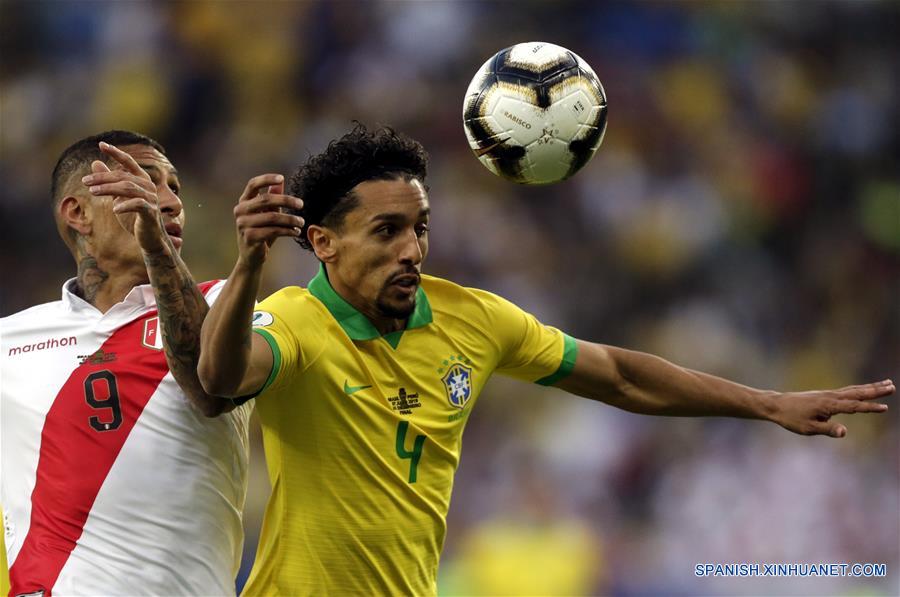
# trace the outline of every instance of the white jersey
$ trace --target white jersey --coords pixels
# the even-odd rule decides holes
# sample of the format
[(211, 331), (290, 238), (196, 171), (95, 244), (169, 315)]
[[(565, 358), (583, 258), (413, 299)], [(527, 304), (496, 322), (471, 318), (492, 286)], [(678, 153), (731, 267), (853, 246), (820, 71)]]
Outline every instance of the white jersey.
[[(62, 301), (38, 305), (0, 320), (0, 490), (12, 595), (35, 593), (39, 595), (233, 595), (243, 542), (241, 514), (246, 494), (249, 404), (216, 418), (206, 418), (191, 407), (166, 365), (153, 292), (149, 285), (139, 286), (104, 314), (71, 292), (72, 279), (63, 288)], [(221, 289), (222, 281), (199, 285), (210, 302)]]

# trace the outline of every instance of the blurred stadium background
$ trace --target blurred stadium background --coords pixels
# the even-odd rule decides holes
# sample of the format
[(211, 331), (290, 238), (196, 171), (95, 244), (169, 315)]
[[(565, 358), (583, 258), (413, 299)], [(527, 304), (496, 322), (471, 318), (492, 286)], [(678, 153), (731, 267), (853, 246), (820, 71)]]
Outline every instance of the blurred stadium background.
[[(260, 2), (55, 2), (6, 0), (0, 4), (0, 170), (2, 174), (0, 315), (58, 298), (60, 285), (75, 269), (55, 232), (49, 208), (49, 174), (60, 151), (75, 139), (109, 128), (137, 129), (162, 141), (181, 173), (188, 224), (184, 256), (198, 279), (224, 277), (236, 256), (230, 209), (249, 177), (268, 170), (287, 173), (356, 120), (393, 125), (421, 140), (431, 153), (432, 251), (426, 271), (499, 293), (578, 337), (654, 352), (683, 364), (763, 387), (801, 390), (900, 376), (900, 129), (898, 119), (898, 4), (885, 2)], [(643, 418), (548, 390), (497, 379), (485, 393), (466, 431), (440, 576), (441, 594), (810, 594), (896, 595), (900, 589), (900, 458), (896, 396), (890, 415), (853, 418), (844, 441), (799, 437), (760, 422)], [(490, 54), (517, 41), (551, 41), (576, 51), (594, 67), (610, 96), (610, 122), (603, 148), (579, 176), (555, 187), (524, 188), (497, 180), (472, 157), (461, 128), (461, 100), (470, 77)], [(867, 579), (696, 579), (694, 564), (743, 562), (870, 562), (887, 564), (888, 577)], [(309, 280), (315, 260), (292, 243), (281, 241), (267, 270), (264, 293)], [(249, 570), (268, 487), (261, 450), (256, 451), (246, 513), (247, 542), (239, 586)]]

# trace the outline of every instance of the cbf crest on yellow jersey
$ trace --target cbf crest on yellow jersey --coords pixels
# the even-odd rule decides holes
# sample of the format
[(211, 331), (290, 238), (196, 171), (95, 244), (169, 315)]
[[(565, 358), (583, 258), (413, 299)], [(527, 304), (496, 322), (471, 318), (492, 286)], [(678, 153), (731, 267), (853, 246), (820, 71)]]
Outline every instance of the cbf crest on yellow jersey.
[(423, 595), (435, 593), (438, 561), (446, 530), (445, 522), (465, 424), (486, 382), (495, 371), (548, 386), (567, 375), (575, 365), (576, 341), (554, 328), (545, 326), (510, 302), (488, 292), (463, 287), (438, 278), (423, 275), (415, 306), (404, 330), (381, 336), (371, 322), (333, 291), (323, 268), (306, 289), (289, 286), (263, 301), (254, 316), (255, 330), (269, 342), (275, 357), (272, 372), (256, 402), (263, 429), (272, 493), (265, 516), (256, 562), (244, 594), (252, 595), (345, 594)]

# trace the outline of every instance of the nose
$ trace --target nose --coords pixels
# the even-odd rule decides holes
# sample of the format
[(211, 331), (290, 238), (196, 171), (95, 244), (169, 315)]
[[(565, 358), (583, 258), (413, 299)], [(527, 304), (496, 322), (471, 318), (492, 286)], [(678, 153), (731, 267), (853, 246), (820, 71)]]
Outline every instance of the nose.
[(421, 244), (421, 238), (413, 231), (405, 237), (399, 256), (400, 263), (407, 265), (419, 265), (423, 259), (423, 250)]
[(161, 212), (167, 215), (171, 218), (176, 218), (183, 212), (183, 205), (178, 195), (174, 193), (168, 185), (163, 184), (158, 186), (157, 196), (159, 204), (159, 208)]

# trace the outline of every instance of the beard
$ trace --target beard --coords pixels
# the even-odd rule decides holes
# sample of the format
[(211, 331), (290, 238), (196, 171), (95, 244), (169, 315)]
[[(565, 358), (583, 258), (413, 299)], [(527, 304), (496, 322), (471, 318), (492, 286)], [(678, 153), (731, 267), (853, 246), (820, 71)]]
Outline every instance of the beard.
[(379, 296), (376, 302), (376, 306), (382, 315), (396, 319), (407, 319), (414, 311), (416, 304), (415, 295), (413, 295), (412, 300), (406, 303), (396, 303), (388, 302), (383, 296)]
[(390, 284), (386, 284), (376, 297), (375, 306), (383, 316), (396, 319), (407, 319), (414, 311), (416, 304), (416, 295), (414, 292), (408, 300), (390, 300), (387, 296), (390, 290)]
[[(399, 272), (388, 279), (384, 284), (376, 297), (375, 306), (383, 316), (395, 319), (407, 319), (413, 312), (416, 306), (416, 301), (419, 279), (419, 272), (413, 269)], [(417, 280), (416, 289), (408, 298), (397, 300), (390, 300), (390, 294), (392, 286), (392, 282), (400, 276), (414, 274)]]

